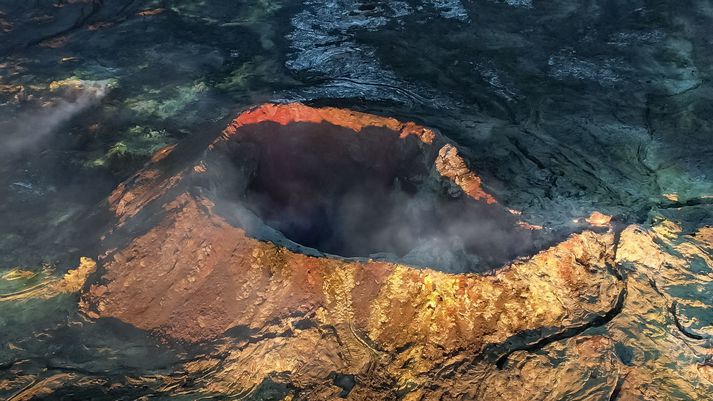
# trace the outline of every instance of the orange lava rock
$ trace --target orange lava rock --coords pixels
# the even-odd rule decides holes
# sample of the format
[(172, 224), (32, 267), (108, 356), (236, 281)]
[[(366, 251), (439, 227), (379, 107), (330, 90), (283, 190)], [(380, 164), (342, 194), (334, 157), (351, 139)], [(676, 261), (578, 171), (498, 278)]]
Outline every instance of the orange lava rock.
[(440, 149), (436, 163), (436, 168), (441, 175), (450, 179), (463, 189), (464, 192), (474, 199), (478, 200), (482, 200), (489, 204), (497, 203), (494, 197), (483, 190), (481, 178), (469, 170), (464, 160), (459, 156), (456, 148), (451, 145), (445, 145)]
[(541, 225), (536, 225), (523, 221), (518, 221), (517, 225), (518, 224), (521, 227), (530, 230), (542, 230), (545, 228)]
[[(322, 307), (328, 310), (332, 324), (350, 324), (366, 333), (383, 348), (394, 349), (411, 341), (424, 341), (448, 348), (478, 345), (527, 329), (557, 324), (565, 315), (586, 317), (588, 307), (555, 303), (546, 300), (589, 293), (601, 299), (589, 307), (605, 309), (611, 305), (617, 293), (616, 279), (607, 273), (603, 264), (611, 243), (611, 237), (598, 237), (590, 233), (575, 237), (557, 247), (536, 256), (529, 262), (515, 264), (494, 276), (454, 275), (381, 262), (363, 263), (311, 257), (247, 237), (244, 232), (211, 213), (211, 204), (184, 194), (165, 206), (167, 214), (163, 223), (132, 241), (128, 247), (104, 261), (106, 285), (93, 286), (84, 297), (92, 305), (104, 304), (97, 312), (100, 316), (117, 318), (143, 329), (159, 331), (171, 337), (194, 341), (214, 338), (234, 326), (263, 327), (276, 318), (313, 313)], [(599, 273), (589, 273), (590, 265), (581, 265), (579, 258), (600, 267)], [(507, 302), (521, 305), (506, 312), (498, 306)], [(195, 324), (200, 318), (205, 324)]]
[(677, 202), (679, 199), (678, 194), (674, 193), (665, 193), (667, 194), (663, 194), (663, 197), (670, 201), (675, 202)]
[(384, 117), (342, 109), (328, 107), (324, 108), (314, 108), (298, 103), (289, 104), (265, 104), (243, 113), (234, 120), (224, 134), (229, 136), (242, 126), (252, 124), (269, 121), (284, 125), (300, 122), (320, 123), (325, 122), (359, 132), (366, 127), (383, 127), (400, 133), (402, 137), (413, 135), (425, 143), (432, 143), (436, 135), (432, 130), (418, 125), (412, 122), (403, 123), (393, 118)]
[(594, 226), (604, 227), (609, 225), (611, 221), (612, 217), (608, 215), (603, 214), (595, 210), (586, 220), (587, 223)]

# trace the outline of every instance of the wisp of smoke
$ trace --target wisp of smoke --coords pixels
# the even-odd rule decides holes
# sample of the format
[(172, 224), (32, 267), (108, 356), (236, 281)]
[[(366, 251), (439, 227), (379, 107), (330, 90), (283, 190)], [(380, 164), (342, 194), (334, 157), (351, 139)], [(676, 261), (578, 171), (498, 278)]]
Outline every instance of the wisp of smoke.
[(244, 129), (234, 143), (221, 150), (221, 156), (210, 160), (208, 184), (201, 190), (209, 190), (220, 214), (232, 219), (252, 236), (311, 254), (317, 252), (344, 257), (383, 259), (455, 272), (484, 271), (531, 252), (535, 247), (533, 233), (518, 226), (516, 217), (501, 206), (479, 203), (459, 193), (450, 194), (446, 184), (433, 169), (435, 154), (421, 147), (415, 138), (402, 139), (385, 129), (372, 129), (357, 135), (347, 129), (325, 124), (295, 124), (288, 126), (267, 123)]
[(16, 113), (10, 121), (0, 122), (0, 140), (3, 144), (0, 148), (0, 156), (4, 159), (11, 156), (31, 149), (41, 141), (56, 131), (59, 127), (83, 111), (96, 104), (108, 93), (109, 85), (105, 82), (93, 82), (73, 91), (71, 95), (60, 99), (50, 106), (45, 107), (37, 106), (31, 106)]

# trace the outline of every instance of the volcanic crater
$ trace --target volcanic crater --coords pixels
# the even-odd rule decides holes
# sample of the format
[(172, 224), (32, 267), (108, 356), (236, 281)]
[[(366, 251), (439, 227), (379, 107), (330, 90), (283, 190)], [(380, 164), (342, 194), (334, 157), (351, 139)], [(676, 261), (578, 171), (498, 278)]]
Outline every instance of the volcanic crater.
[[(455, 369), (460, 363), (454, 355), (478, 355), (477, 361), (493, 369), (496, 361), (509, 361), (514, 353), (598, 325), (603, 316), (614, 316), (626, 292), (621, 279), (607, 268), (614, 259), (614, 234), (583, 231), (531, 256), (499, 267), (490, 274), (480, 274), (482, 269), (535, 250), (542, 234), (518, 220), (520, 216), (496, 201), (452, 144), (431, 129), (393, 119), (334, 108), (314, 108), (300, 104), (266, 104), (241, 113), (206, 149), (185, 143), (159, 151), (145, 168), (117, 187), (107, 201), (114, 221), (105, 236), (97, 274), (83, 290), (79, 307), (88, 318), (112, 318), (167, 339), (199, 343), (213, 340), (229, 368), (210, 379), (215, 391), (247, 391), (279, 372), (305, 390), (327, 388), (335, 373), (356, 377), (356, 399), (383, 399), (381, 381), (405, 382), (407, 387), (424, 385), (446, 367)], [(201, 375), (212, 366), (212, 357), (184, 366), (189, 375)]]
[[(216, 203), (215, 211), (258, 238), (303, 251), (315, 250), (321, 253), (338, 256), (385, 259), (451, 271), (474, 271), (494, 267), (533, 250), (533, 233), (518, 226), (517, 217), (500, 205), (480, 187), (479, 178), (469, 171), (456, 149), (433, 131), (414, 125), (405, 125), (386, 118), (382, 120), (366, 115), (335, 109), (311, 109), (301, 105), (281, 106), (269, 105), (238, 118), (234, 131), (215, 142), (202, 160), (207, 176), (198, 186), (210, 192), (209, 198)], [(277, 115), (257, 117), (253, 115), (266, 110)], [(288, 117), (280, 117), (286, 110), (293, 114)]]

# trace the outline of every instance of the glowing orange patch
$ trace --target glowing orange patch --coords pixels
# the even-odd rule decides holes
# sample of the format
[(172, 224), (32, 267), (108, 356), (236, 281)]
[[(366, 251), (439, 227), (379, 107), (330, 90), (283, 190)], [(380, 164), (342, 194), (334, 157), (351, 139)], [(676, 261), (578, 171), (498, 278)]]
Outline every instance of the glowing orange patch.
[(329, 107), (321, 108), (313, 108), (300, 103), (290, 103), (288, 104), (264, 104), (241, 114), (231, 124), (224, 134), (229, 136), (235, 133), (242, 126), (267, 122), (272, 122), (282, 125), (300, 122), (317, 124), (326, 122), (333, 125), (350, 129), (357, 132), (369, 126), (386, 128), (400, 133), (402, 138), (411, 135), (416, 135), (423, 143), (431, 144), (435, 138), (435, 133), (429, 129), (411, 122), (403, 123), (393, 118), (377, 116), (348, 110)]

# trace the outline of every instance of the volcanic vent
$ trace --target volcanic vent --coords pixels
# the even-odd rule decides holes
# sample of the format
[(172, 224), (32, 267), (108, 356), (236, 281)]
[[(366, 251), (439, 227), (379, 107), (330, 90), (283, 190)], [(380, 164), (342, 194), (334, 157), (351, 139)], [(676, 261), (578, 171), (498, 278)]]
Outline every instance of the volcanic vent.
[(242, 115), (222, 138), (216, 142), (203, 160), (207, 181), (198, 186), (211, 189), (210, 198), (217, 204), (216, 211), (256, 237), (300, 249), (313, 249), (322, 253), (348, 257), (382, 258), (454, 271), (471, 271), (500, 264), (530, 250), (532, 233), (517, 226), (516, 218), (480, 188), (478, 177), (469, 171), (455, 149), (432, 131), (414, 124), (403, 124), (394, 120), (335, 109), (314, 109), (299, 105), (280, 106), (268, 105)]

